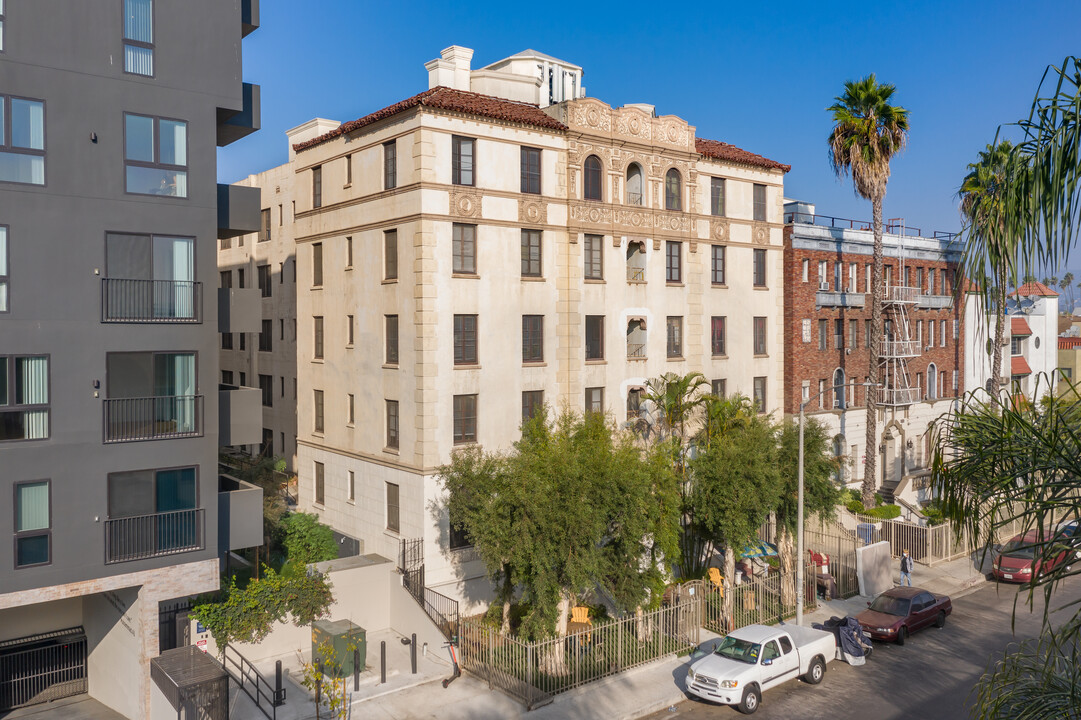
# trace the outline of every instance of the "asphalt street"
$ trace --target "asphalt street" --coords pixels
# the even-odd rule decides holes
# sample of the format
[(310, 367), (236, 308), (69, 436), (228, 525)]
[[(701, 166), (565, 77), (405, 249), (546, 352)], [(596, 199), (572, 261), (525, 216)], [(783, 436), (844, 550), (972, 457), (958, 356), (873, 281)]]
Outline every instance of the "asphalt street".
[[(954, 610), (943, 629), (927, 628), (910, 637), (904, 647), (876, 642), (874, 651), (863, 667), (853, 667), (841, 661), (830, 662), (822, 684), (814, 687), (800, 680), (790, 681), (765, 692), (755, 720), (781, 719), (794, 720), (825, 718), (832, 720), (861, 719), (963, 720), (968, 717), (969, 694), (991, 660), (1000, 658), (1010, 643), (1037, 635), (1042, 617), (1043, 595), (1039, 592), (1032, 611), (1023, 603), (1027, 596), (1019, 598), (1016, 586), (989, 584), (977, 591), (954, 601)], [(650, 719), (742, 718), (734, 707), (719, 706), (691, 698), (670, 709), (650, 715)], [(1081, 576), (1062, 582), (1052, 599), (1052, 609), (1081, 597)], [(1016, 627), (1011, 633), (1011, 617), (1017, 599)], [(1057, 626), (1056, 619), (1071, 614), (1075, 608), (1051, 616)]]

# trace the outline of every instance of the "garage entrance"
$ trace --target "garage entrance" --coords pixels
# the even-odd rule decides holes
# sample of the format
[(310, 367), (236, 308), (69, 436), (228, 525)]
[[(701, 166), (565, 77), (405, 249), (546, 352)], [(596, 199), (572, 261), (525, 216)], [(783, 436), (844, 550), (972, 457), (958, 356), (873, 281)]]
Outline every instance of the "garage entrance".
[(0, 712), (59, 699), (87, 692), (87, 639), (82, 626), (0, 642)]

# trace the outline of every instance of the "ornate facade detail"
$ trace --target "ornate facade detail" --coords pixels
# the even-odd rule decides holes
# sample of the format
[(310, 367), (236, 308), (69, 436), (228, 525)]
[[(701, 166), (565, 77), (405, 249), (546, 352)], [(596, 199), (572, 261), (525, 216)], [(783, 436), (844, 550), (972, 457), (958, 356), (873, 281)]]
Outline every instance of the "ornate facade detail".
[(631, 109), (624, 109), (617, 112), (615, 119), (615, 133), (646, 142), (652, 140), (652, 121), (645, 113)]
[(593, 203), (588, 204), (572, 204), (570, 210), (570, 218), (572, 221), (585, 222), (595, 224), (611, 224), (613, 212), (612, 208), (606, 205)]
[(729, 224), (728, 220), (724, 219), (711, 218), (710, 223), (710, 234), (713, 239), (719, 241), (727, 241), (729, 238)]
[(633, 209), (626, 207), (617, 207), (614, 212), (614, 222), (621, 227), (632, 230), (650, 229), (652, 226), (652, 222), (650, 218), (651, 212), (645, 208), (637, 209)]
[(752, 226), (752, 241), (754, 244), (769, 245), (769, 228), (766, 224), (754, 223)]
[(570, 124), (607, 133), (611, 133), (611, 108), (601, 102), (577, 102), (571, 105)]
[(470, 218), (477, 218), (481, 217), (481, 195), (475, 191), (452, 189), (450, 195), (450, 214), (456, 216)]
[(690, 217), (684, 214), (670, 213), (656, 213), (654, 216), (654, 228), (661, 230), (665, 230), (671, 232), (690, 232)]
[(519, 211), (519, 221), (523, 223), (532, 224), (547, 224), (547, 203), (543, 201), (539, 201), (519, 199), (518, 203)]

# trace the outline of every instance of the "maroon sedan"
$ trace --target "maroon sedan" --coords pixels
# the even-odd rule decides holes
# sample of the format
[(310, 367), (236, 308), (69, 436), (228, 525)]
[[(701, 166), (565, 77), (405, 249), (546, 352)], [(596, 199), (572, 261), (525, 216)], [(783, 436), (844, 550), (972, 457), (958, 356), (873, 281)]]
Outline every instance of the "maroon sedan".
[(952, 604), (950, 598), (944, 595), (935, 595), (919, 588), (902, 586), (893, 588), (881, 594), (868, 604), (868, 610), (862, 612), (856, 616), (856, 620), (872, 639), (895, 642), (899, 645), (903, 645), (910, 634), (932, 624), (940, 628), (944, 626), (946, 618), (952, 611)]
[(1034, 546), (1047, 538), (1047, 534), (1034, 529), (1025, 534), (1013, 537), (996, 552), (993, 558), (993, 574), (998, 581), (1021, 583), (1040, 580), (1047, 573), (1065, 563), (1071, 563), (1078, 557), (1079, 551), (1067, 545), (1066, 540), (1069, 536), (1063, 532), (1061, 546), (1048, 548)]

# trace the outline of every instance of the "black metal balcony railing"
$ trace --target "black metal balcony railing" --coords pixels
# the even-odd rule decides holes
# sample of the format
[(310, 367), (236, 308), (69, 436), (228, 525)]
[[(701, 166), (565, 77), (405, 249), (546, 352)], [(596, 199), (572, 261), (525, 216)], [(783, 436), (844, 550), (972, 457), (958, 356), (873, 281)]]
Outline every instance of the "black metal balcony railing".
[(200, 323), (202, 319), (202, 282), (186, 281), (102, 278), (102, 322)]
[(204, 508), (191, 509), (109, 519), (105, 521), (106, 564), (164, 556), (204, 549)]
[(202, 436), (203, 432), (203, 395), (187, 396), (165, 396), (134, 398), (110, 398), (104, 400), (104, 439), (106, 443)]

